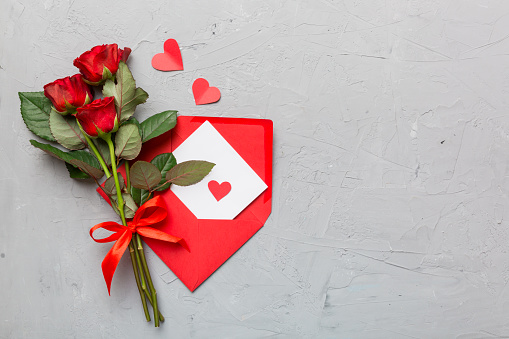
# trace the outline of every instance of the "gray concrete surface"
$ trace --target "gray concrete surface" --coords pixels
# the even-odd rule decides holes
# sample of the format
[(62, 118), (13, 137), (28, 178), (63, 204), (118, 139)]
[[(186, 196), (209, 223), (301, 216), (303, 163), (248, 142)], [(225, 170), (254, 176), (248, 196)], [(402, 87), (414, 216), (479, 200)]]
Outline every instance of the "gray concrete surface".
[[(482, 0), (305, 0), (115, 1), (5, 0), (0, 3), (0, 338), (421, 338), (509, 338), (509, 167), (509, 2)], [(167, 322), (158, 330), (145, 323), (128, 259), (122, 261), (115, 276), (111, 298), (107, 294), (99, 265), (109, 247), (93, 243), (87, 232), (92, 225), (115, 217), (90, 184), (69, 180), (65, 166), (28, 144), (31, 134), (25, 127), (19, 113), (18, 91), (39, 91), (49, 81), (76, 73), (72, 59), (96, 44), (115, 43), (133, 48), (130, 65), (138, 84), (150, 94), (150, 100), (136, 111), (140, 120), (166, 109), (178, 109), (181, 114), (270, 118), (275, 122), (273, 211), (267, 225), (193, 294), (151, 253), (149, 259)], [(151, 69), (150, 60), (168, 37), (179, 40), (184, 59), (184, 72), (164, 73)], [(223, 92), (218, 104), (196, 107), (190, 90), (193, 80), (203, 76)]]

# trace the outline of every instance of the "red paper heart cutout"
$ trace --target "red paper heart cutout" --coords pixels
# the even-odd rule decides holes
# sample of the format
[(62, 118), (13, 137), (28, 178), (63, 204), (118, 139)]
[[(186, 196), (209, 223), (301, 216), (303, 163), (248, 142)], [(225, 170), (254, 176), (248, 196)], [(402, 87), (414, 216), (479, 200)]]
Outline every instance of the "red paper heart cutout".
[(193, 93), (195, 100), (196, 105), (210, 104), (216, 102), (221, 98), (221, 94), (218, 88), (214, 87), (209, 87), (209, 82), (205, 79), (199, 78), (194, 81), (192, 88)]
[(210, 191), (218, 202), (226, 196), (231, 190), (231, 185), (228, 181), (222, 182), (220, 185), (217, 181), (213, 180), (208, 183), (208, 187)]
[(175, 39), (167, 39), (164, 44), (164, 52), (156, 54), (152, 59), (152, 66), (156, 69), (162, 71), (172, 71), (183, 70), (183, 63), (181, 54), (179, 46)]

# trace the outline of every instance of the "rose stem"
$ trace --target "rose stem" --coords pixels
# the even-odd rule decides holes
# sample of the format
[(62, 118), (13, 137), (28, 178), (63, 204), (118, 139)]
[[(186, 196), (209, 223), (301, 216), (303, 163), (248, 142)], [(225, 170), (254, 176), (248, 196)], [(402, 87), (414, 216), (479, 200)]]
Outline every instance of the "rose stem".
[(102, 167), (108, 179), (111, 175), (107, 166), (101, 155), (98, 151), (95, 145), (85, 132), (81, 133), (83, 134), (87, 142), (89, 147), (95, 155)]
[[(153, 306), (152, 304), (151, 295), (147, 292), (149, 291), (145, 290), (145, 295), (146, 293), (147, 298), (152, 306)], [(159, 316), (160, 321), (163, 322), (165, 321), (165, 319), (161, 312), (159, 311), (161, 310), (158, 310)]]
[[(138, 274), (139, 274), (137, 267), (135, 264), (135, 254), (134, 254), (136, 251), (133, 246), (132, 241), (129, 245), (129, 250), (131, 258), (131, 260), (133, 264), (133, 269), (137, 285), (140, 295), (145, 315), (147, 322), (151, 322), (151, 319), (146, 302), (145, 295), (144, 297), (143, 293)], [(149, 300), (150, 302), (150, 297)]]
[[(129, 245), (129, 249), (135, 278), (142, 303), (145, 315), (148, 322), (151, 320), (146, 301), (140, 281), (136, 260), (134, 253), (136, 253), (133, 238)], [(111, 174), (104, 160), (91, 140), (86, 133), (82, 132), (90, 148), (94, 153), (102, 166), (107, 178), (111, 177)], [(126, 162), (126, 170), (128, 190), (130, 192), (129, 167), (128, 162)], [(110, 146), (109, 150), (111, 158), (114, 159), (113, 153)], [(138, 257), (138, 262), (141, 271), (141, 264)], [(112, 160), (112, 164), (116, 164), (116, 162)], [(149, 294), (148, 293), (145, 288), (145, 294)], [(110, 198), (110, 202), (113, 203), (113, 202)], [(119, 180), (115, 175), (116, 179)], [(125, 220), (123, 218), (123, 223)], [(99, 185), (99, 183), (95, 182)], [(149, 300), (151, 302), (150, 297)], [(116, 168), (115, 171), (116, 174)], [(118, 190), (117, 193), (118, 196)]]
[[(137, 250), (135, 253), (137, 261), (140, 266), (138, 267), (140, 274), (143, 280), (144, 275), (144, 272), (142, 266), (141, 268), (140, 256), (144, 254), (142, 245), (140, 243), (137, 248)], [(152, 297), (151, 293), (148, 288), (143, 288), (144, 291), (152, 306), (153, 306)], [(158, 310), (160, 320), (164, 323), (164, 318), (160, 311)], [(142, 285), (143, 283), (144, 279), (143, 281), (142, 279)]]
[[(117, 172), (115, 154), (114, 147), (113, 143), (111, 139), (111, 134), (106, 134), (105, 140), (109, 146), (109, 150), (111, 158), (112, 168), (114, 178), (116, 187), (118, 203), (118, 207), (122, 221), (123, 225), (127, 227), (127, 223), (125, 219), (124, 210), (124, 201), (122, 196)], [(135, 276), (137, 270), (136, 266), (136, 262), (132, 259), (133, 271), (135, 271)], [(141, 301), (144, 307), (145, 314), (148, 312), (146, 302)], [(134, 251), (135, 243), (132, 237), (130, 246), (132, 246)], [(155, 316), (156, 323), (159, 323), (159, 317)], [(144, 298), (143, 294), (140, 289), (140, 297)], [(154, 314), (158, 314), (155, 311)]]
[(107, 134), (107, 135), (104, 140), (108, 143), (111, 158), (112, 166), (112, 170), (115, 182), (116, 189), (118, 202), (117, 206), (119, 210), (123, 225), (127, 227), (127, 224), (125, 219), (124, 208), (124, 202), (118, 178), (118, 176), (116, 164), (115, 152), (113, 143), (111, 139), (111, 134)]
[[(129, 245), (129, 249), (134, 273), (137, 286), (140, 296), (144, 310), (145, 315), (148, 322), (151, 320), (146, 303), (146, 301), (140, 281), (136, 260), (134, 254), (138, 252), (134, 248), (134, 243), (133, 238)], [(112, 177), (108, 170), (100, 153), (97, 152), (97, 149), (95, 149), (96, 155), (100, 162), (103, 166), (103, 170), (105, 171), (107, 178)], [(93, 144), (88, 137), (83, 133), (87, 139), (88, 144)], [(141, 271), (141, 264), (138, 257), (138, 264)], [(149, 301), (151, 302), (150, 297), (145, 288), (145, 293), (149, 297)], [(95, 179), (97, 185), (104, 191), (104, 190)], [(126, 168), (128, 174), (128, 164), (126, 161)], [(111, 198), (110, 201), (113, 205), (114, 202)], [(130, 184), (129, 180), (127, 184)], [(146, 283), (143, 281), (144, 285)]]
[[(126, 179), (126, 183), (127, 191), (129, 192), (131, 191), (130, 176), (130, 166), (129, 161), (125, 160)], [(135, 250), (136, 258), (137, 262), (139, 266), (138, 266), (140, 274), (143, 280), (144, 275), (142, 270), (141, 263), (138, 252), (136, 251)], [(152, 301), (151, 296), (149, 293), (148, 289), (144, 288), (143, 289), (143, 284), (142, 288), (151, 305), (152, 305)], [(159, 310), (159, 317), (161, 322), (164, 322), (165, 318)], [(144, 283), (144, 280), (141, 281)]]
[(136, 250), (136, 242), (134, 238), (134, 236), (131, 241), (132, 241), (133, 248), (135, 249), (135, 252), (134, 252), (136, 260), (138, 267), (139, 274), (141, 281), (141, 285), (142, 289), (148, 293), (147, 288), (147, 286), (145, 281), (143, 269), (142, 264), (140, 258), (139, 252), (140, 251)]
[(129, 161), (126, 160), (125, 162), (126, 180), (126, 185), (127, 191), (130, 195), (131, 191), (130, 174), (130, 168)]
[(138, 248), (142, 262), (144, 271), (145, 271), (147, 278), (148, 283), (152, 294), (152, 303), (154, 311), (155, 325), (155, 327), (159, 327), (159, 317), (155, 316), (159, 314), (158, 310), (157, 297), (157, 293), (153, 285), (152, 281), (146, 260), (141, 240), (141, 237), (136, 233), (135, 235), (138, 246)]
[[(139, 255), (138, 251), (134, 251), (138, 268), (139, 276), (141, 279), (141, 287), (148, 299), (152, 306), (152, 300), (146, 285)], [(131, 190), (130, 177), (130, 168), (129, 161), (125, 160), (126, 182), (126, 187), (128, 192), (132, 191)], [(159, 316), (161, 321), (165, 321), (163, 315), (159, 312)], [(134, 239), (133, 241), (132, 239), (132, 243), (133, 249), (135, 246)]]

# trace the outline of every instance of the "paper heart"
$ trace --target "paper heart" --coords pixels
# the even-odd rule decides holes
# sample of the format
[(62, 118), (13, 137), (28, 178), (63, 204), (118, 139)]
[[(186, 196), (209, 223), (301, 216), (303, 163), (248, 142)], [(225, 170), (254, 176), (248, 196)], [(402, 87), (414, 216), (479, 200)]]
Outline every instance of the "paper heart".
[(164, 52), (156, 54), (152, 59), (152, 66), (156, 69), (162, 71), (172, 71), (183, 70), (183, 63), (181, 54), (179, 46), (175, 39), (167, 39), (164, 44)]
[(194, 81), (192, 88), (193, 93), (195, 100), (196, 105), (210, 104), (216, 102), (221, 98), (221, 94), (218, 88), (209, 86), (209, 82), (205, 79), (199, 78)]
[(226, 196), (231, 190), (231, 185), (228, 181), (222, 182), (220, 185), (217, 181), (213, 180), (208, 183), (208, 187), (210, 191), (215, 198), (218, 202)]

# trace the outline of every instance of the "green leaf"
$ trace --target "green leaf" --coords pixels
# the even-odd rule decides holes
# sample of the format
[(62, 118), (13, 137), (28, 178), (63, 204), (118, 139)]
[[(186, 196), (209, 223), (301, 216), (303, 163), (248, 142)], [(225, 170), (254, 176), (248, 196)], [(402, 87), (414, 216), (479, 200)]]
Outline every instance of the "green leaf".
[[(130, 194), (126, 193), (122, 193), (122, 196), (125, 203), (124, 208), (124, 214), (126, 218), (133, 218), (138, 207), (135, 202), (133, 198)], [(120, 215), (120, 213), (117, 206), (118, 204), (118, 200), (116, 195), (115, 195), (110, 196), (110, 197), (112, 201), (112, 206), (115, 212), (119, 215)]]
[(24, 121), (29, 130), (38, 136), (49, 141), (56, 141), (50, 130), (49, 121), (50, 113), (52, 109), (52, 102), (44, 96), (44, 92), (20, 92), (18, 93), (21, 103), (21, 114)]
[(59, 159), (78, 168), (89, 175), (97, 179), (101, 178), (104, 173), (102, 171), (99, 163), (93, 155), (86, 151), (81, 150), (75, 151), (65, 152), (48, 144), (44, 144), (39, 142), (35, 140), (30, 140), (30, 143), (34, 146)]
[(91, 139), (94, 144), (96, 147), (99, 153), (105, 162), (108, 166), (111, 166), (111, 157), (109, 151), (109, 147), (108, 145), (104, 140), (100, 138), (95, 138), (97, 139)]
[(150, 195), (150, 191), (142, 189), (137, 188), (132, 186), (131, 189), (131, 195), (138, 206), (140, 206), (145, 203), (148, 199)]
[(129, 160), (136, 158), (141, 150), (142, 144), (141, 138), (138, 127), (133, 124), (126, 124), (119, 128), (119, 129), (115, 135), (115, 153), (117, 157)]
[(162, 191), (168, 189), (172, 183), (167, 183), (165, 184), (166, 180), (166, 173), (177, 164), (176, 160), (172, 153), (162, 153), (153, 158), (151, 162), (153, 164), (158, 168), (161, 173), (162, 179), (158, 185), (165, 185), (161, 187), (156, 191)]
[(140, 123), (136, 118), (132, 117), (130, 119), (123, 122), (120, 126), (127, 125), (132, 124), (130, 125), (135, 125), (138, 129), (140, 136), (141, 137), (142, 137), (142, 133), (140, 125)]
[(138, 161), (130, 168), (130, 178), (132, 186), (141, 189), (150, 190), (158, 185), (161, 180), (161, 174), (158, 168), (154, 165), (148, 162), (142, 161)]
[(125, 63), (121, 61), (116, 75), (116, 84), (110, 80), (106, 81), (103, 87), (103, 93), (104, 97), (115, 96), (115, 103), (120, 122), (122, 122), (130, 118), (134, 113), (136, 106), (145, 102), (149, 96), (142, 88), (136, 88), (135, 81), (129, 69)]
[[(136, 118), (132, 117), (130, 119), (123, 122), (122, 125), (129, 124), (133, 124), (137, 126), (138, 126), (138, 128), (140, 127), (140, 123)], [(141, 133), (140, 134), (141, 136)]]
[(88, 174), (82, 171), (78, 168), (73, 165), (69, 164), (70, 163), (65, 163), (66, 166), (69, 172), (70, 177), (76, 179), (89, 179), (90, 177)]
[(201, 161), (193, 160), (189, 161), (183, 162), (174, 166), (171, 170), (166, 173), (166, 180), (174, 184), (181, 186), (187, 186), (195, 184), (199, 182), (211, 171), (215, 164), (205, 161)]
[(77, 150), (85, 148), (86, 142), (84, 137), (80, 129), (75, 117), (71, 115), (65, 117), (61, 115), (54, 110), (51, 110), (50, 114), (49, 123), (51, 132), (54, 137), (59, 144), (68, 149), (73, 150)]
[(133, 198), (130, 194), (126, 193), (122, 193), (122, 196), (124, 200), (125, 204), (124, 212), (126, 218), (133, 218), (138, 207), (135, 202)]
[(76, 159), (72, 159), (69, 163), (77, 167), (82, 171), (86, 173), (91, 177), (96, 179), (96, 180), (101, 178), (104, 174), (102, 170), (95, 167), (84, 161)]
[(127, 100), (124, 100), (124, 104), (122, 108), (121, 122), (122, 121), (129, 119), (134, 113), (137, 106), (137, 105), (145, 103), (149, 96), (148, 93), (141, 88), (136, 88), (135, 92), (132, 98)]
[(177, 120), (177, 111), (173, 111), (169, 110), (154, 115), (145, 120), (140, 124), (140, 128), (142, 136), (142, 141), (145, 142), (162, 134), (170, 130), (175, 127)]
[[(104, 183), (104, 190), (106, 194), (110, 196), (116, 194), (116, 187), (115, 183), (114, 176), (110, 176)], [(125, 185), (123, 177), (120, 173), (118, 173), (119, 185), (121, 190), (125, 188)]]
[[(103, 93), (103, 97), (111, 97), (111, 96), (115, 97), (115, 104), (117, 104), (116, 95), (117, 94), (116, 90), (116, 86), (114, 81), (110, 80), (106, 80), (106, 81), (103, 86), (102, 93)], [(118, 106), (117, 108), (117, 114), (118, 112)]]

